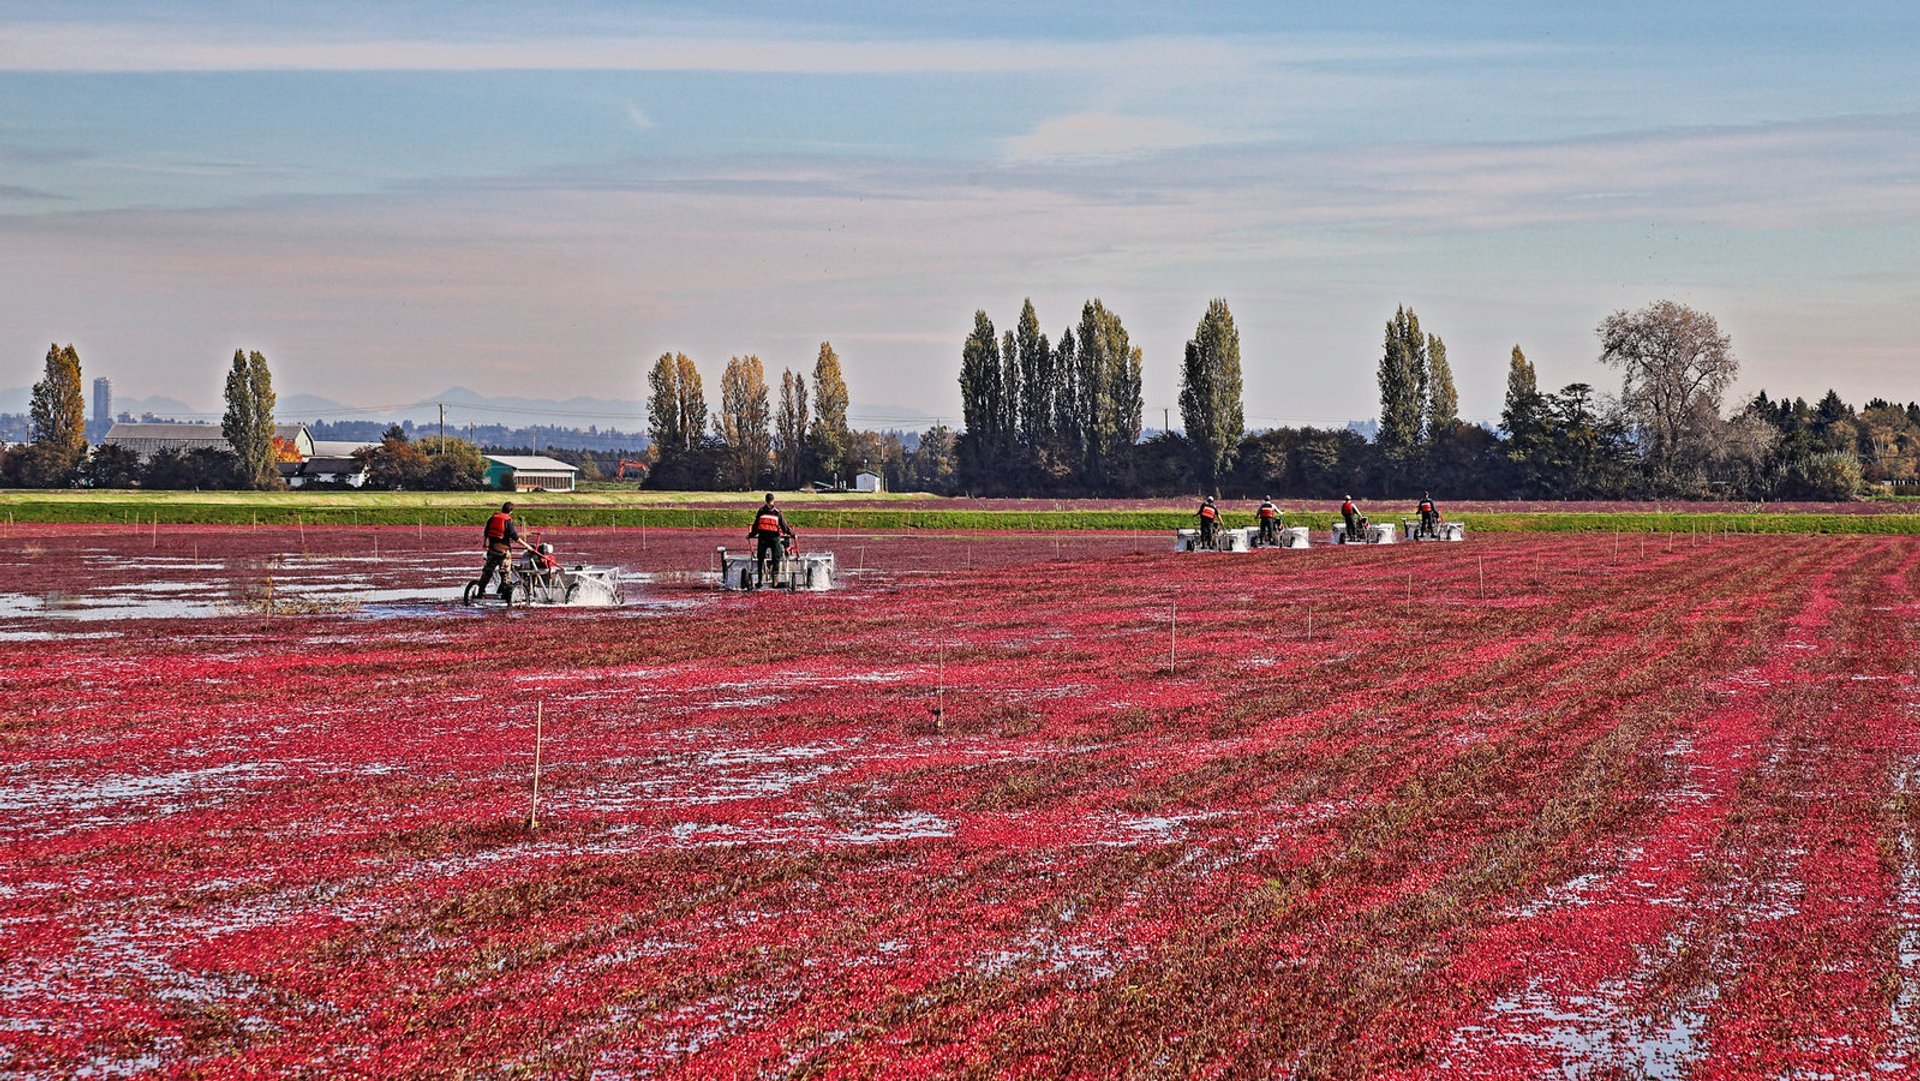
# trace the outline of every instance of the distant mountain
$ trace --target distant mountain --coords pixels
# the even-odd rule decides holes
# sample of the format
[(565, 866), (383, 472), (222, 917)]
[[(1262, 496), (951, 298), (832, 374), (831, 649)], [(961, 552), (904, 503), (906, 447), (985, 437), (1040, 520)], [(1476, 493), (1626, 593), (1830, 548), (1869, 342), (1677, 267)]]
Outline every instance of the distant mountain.
[[(647, 426), (647, 408), (645, 400), (580, 395), (564, 399), (482, 394), (467, 387), (453, 386), (410, 404), (363, 408), (321, 395), (308, 393), (282, 394), (274, 412), (283, 423), (356, 420), (387, 422), (412, 421), (415, 426), (435, 425), (440, 419), (439, 405), (445, 404), (448, 426), (501, 425), (512, 428), (540, 427), (616, 429), (641, 433)], [(957, 417), (942, 418), (912, 407), (854, 402), (849, 409), (849, 421), (855, 428), (920, 432), (941, 420), (957, 428)], [(186, 420), (218, 420), (218, 406), (212, 412), (164, 395), (142, 398), (115, 396), (114, 412), (147, 413)], [(26, 412), (30, 399), (30, 387), (0, 389), (0, 412)]]

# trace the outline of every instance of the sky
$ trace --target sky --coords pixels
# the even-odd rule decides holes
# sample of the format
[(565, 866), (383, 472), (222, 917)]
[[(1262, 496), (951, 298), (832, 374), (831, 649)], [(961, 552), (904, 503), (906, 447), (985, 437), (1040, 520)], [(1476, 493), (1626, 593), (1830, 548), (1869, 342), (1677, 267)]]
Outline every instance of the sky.
[(1313, 3), (1043, 5), (1017, 2), (481, 3), (431, 4), (94, 3), (0, 4), (0, 388), (35, 381), (49, 342), (69, 343), (124, 396), (168, 395), (213, 410), (234, 348), (265, 351), (282, 396), (306, 392), (359, 406), (410, 403), (456, 384), (490, 395), (640, 399), (653, 357), (685, 351), (701, 366), (712, 399), (728, 357), (756, 353), (772, 371), (809, 368), (821, 340), (836, 347), (861, 421), (875, 426), (957, 418), (959, 351), (978, 308), (1008, 328), (1029, 296), (1052, 337), (1099, 296), (1144, 349), (1149, 426), (1176, 402), (1179, 355), (1212, 297), (1227, 299), (1241, 333), (1248, 425), (1339, 424), (1377, 413), (1375, 373), (1386, 321), (1404, 304), (1446, 342), (1467, 419), (1497, 419), (1510, 348), (1521, 345), (1546, 385), (1618, 383), (1597, 361), (1596, 324), (1610, 312), (1669, 298), (1715, 314), (1743, 364), (1736, 392), (1920, 399), (1920, 6), (1909, 2)]

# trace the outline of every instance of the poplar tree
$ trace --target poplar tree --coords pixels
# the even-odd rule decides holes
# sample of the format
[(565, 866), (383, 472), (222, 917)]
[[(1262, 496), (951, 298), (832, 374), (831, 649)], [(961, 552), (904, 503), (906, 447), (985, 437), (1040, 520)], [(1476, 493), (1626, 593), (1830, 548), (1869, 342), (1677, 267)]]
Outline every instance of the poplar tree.
[(800, 486), (809, 422), (809, 410), (805, 377), (783, 369), (780, 403), (774, 430), (773, 447), (778, 475), (786, 487)]
[(1502, 427), (1510, 433), (1516, 432), (1520, 424), (1532, 418), (1536, 410), (1539, 397), (1535, 370), (1519, 344), (1512, 347), (1502, 418)]
[(650, 392), (648, 408), (649, 422), (649, 437), (662, 459), (691, 450), (701, 439), (706, 428), (708, 415), (701, 379), (693, 361), (683, 353), (663, 353), (656, 361), (648, 377)]
[(754, 486), (767, 466), (771, 449), (769, 392), (765, 381), (763, 364), (756, 355), (730, 358), (723, 373), (721, 383), (722, 402), (720, 415), (715, 421), (716, 432), (726, 444), (732, 457), (736, 480), (742, 488)]
[(50, 344), (46, 358), (43, 378), (32, 387), (30, 411), (32, 441), (29, 460), (34, 482), (46, 486), (65, 486), (71, 483), (87, 452), (85, 432), (85, 402), (82, 390), (80, 361), (75, 346)]
[(1139, 437), (1143, 411), (1141, 392), (1142, 351), (1131, 346), (1121, 319), (1096, 298), (1085, 303), (1076, 341), (1077, 394), (1086, 449), (1084, 479), (1097, 486), (1107, 481), (1119, 458)]
[(1436, 441), (1459, 424), (1457, 394), (1443, 339), (1430, 334), (1427, 339), (1427, 371), (1426, 424), (1425, 436), (1428, 442)]
[(960, 384), (964, 430), (959, 442), (959, 464), (964, 479), (971, 484), (991, 481), (1000, 465), (995, 459), (995, 452), (1002, 442), (1001, 422), (1004, 417), (1004, 374), (998, 339), (992, 321), (984, 310), (977, 310), (973, 329), (963, 345)]
[(840, 361), (830, 343), (822, 341), (813, 373), (814, 413), (809, 441), (817, 466), (831, 479), (841, 479), (849, 464), (852, 436), (847, 420), (849, 393), (841, 373)]
[(1186, 343), (1181, 380), (1179, 407), (1186, 435), (1194, 450), (1199, 473), (1208, 492), (1217, 494), (1220, 478), (1230, 469), (1244, 432), (1244, 418), (1239, 335), (1225, 299), (1212, 300), (1196, 328), (1195, 337)]
[(222, 432), (237, 458), (237, 479), (242, 486), (255, 489), (273, 488), (280, 485), (276, 451), (273, 444), (274, 413), (277, 400), (266, 359), (260, 352), (236, 350), (225, 384), (226, 411), (222, 421)]
[(1030, 297), (1023, 304), (1014, 337), (1018, 360), (1017, 368), (1019, 375), (1018, 436), (1027, 446), (1034, 447), (1049, 441), (1054, 429), (1055, 386), (1053, 356), (1046, 336), (1042, 331)]
[(1386, 324), (1384, 348), (1378, 371), (1380, 398), (1378, 444), (1393, 453), (1409, 450), (1420, 441), (1424, 409), (1423, 394), (1426, 372), (1425, 341), (1421, 334), (1417, 315), (1401, 306), (1393, 319)]

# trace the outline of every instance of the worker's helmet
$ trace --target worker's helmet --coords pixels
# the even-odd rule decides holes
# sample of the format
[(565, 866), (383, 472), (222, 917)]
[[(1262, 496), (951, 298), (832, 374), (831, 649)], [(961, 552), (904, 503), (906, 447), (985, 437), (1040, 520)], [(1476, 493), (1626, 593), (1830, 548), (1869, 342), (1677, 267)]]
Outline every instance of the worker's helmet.
[(554, 550), (552, 543), (542, 543), (538, 545), (538, 552), (543, 555), (551, 555)]
[(1205, 502), (1210, 504), (1215, 502), (1215, 497), (1210, 495), (1205, 498)]

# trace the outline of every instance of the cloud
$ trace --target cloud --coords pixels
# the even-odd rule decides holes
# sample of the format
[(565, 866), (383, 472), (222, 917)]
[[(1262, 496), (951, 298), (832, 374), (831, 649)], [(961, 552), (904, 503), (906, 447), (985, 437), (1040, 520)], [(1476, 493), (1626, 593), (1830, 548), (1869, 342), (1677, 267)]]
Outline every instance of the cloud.
[(1495, 42), (1381, 40), (1319, 34), (1222, 38), (1169, 35), (1086, 41), (1028, 38), (857, 38), (820, 36), (804, 27), (776, 27), (727, 36), (674, 29), (644, 35), (541, 38), (515, 34), (452, 40), (397, 36), (344, 39), (338, 33), (234, 27), (192, 29), (121, 23), (0, 22), (0, 72), (127, 72), (600, 70), (812, 74), (916, 74), (1111, 73), (1137, 79), (1171, 71), (1200, 75), (1282, 64), (1333, 65), (1445, 59), (1451, 61), (1542, 53), (1543, 47)]
[(655, 127), (655, 122), (647, 113), (634, 103), (628, 102), (624, 104), (624, 112), (627, 119), (636, 130), (649, 130)]
[(1234, 141), (1227, 137), (1181, 121), (1154, 117), (1085, 111), (1044, 121), (1030, 132), (1006, 141), (1008, 159), (1018, 162), (1033, 162), (1067, 158), (1107, 158), (1124, 157)]

